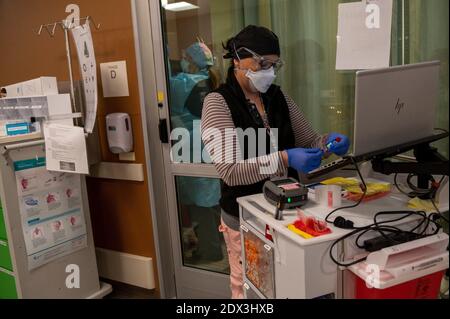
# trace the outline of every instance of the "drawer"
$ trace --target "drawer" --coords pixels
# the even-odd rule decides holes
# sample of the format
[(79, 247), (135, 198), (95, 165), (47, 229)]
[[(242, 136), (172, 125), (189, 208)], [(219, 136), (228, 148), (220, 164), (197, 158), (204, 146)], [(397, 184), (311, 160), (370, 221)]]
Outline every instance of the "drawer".
[(7, 238), (6, 231), (6, 227), (4, 218), (2, 210), (0, 206), (0, 240), (6, 240)]
[(244, 295), (245, 299), (254, 300), (265, 299), (255, 287), (254, 289), (253, 285), (249, 282), (244, 282), (243, 286), (244, 288)]
[[(242, 206), (241, 217), (242, 221), (243, 221), (249, 225), (251, 225), (259, 234), (263, 236), (265, 235), (266, 223), (265, 223), (254, 215), (244, 208)], [(266, 212), (266, 210), (257, 203), (253, 201), (251, 201), (248, 203), (262, 212)]]
[(241, 228), (242, 247), (243, 255), (243, 266), (244, 276), (265, 298), (272, 299), (276, 298), (275, 293), (275, 260), (273, 243), (264, 238), (260, 233), (247, 223), (242, 223)]
[(17, 299), (17, 294), (15, 282), (15, 278), (12, 276), (4, 272), (0, 269), (0, 299)]
[(0, 240), (0, 268), (2, 268), (11, 271), (13, 270), (12, 267), (11, 257), (10, 256), (8, 244), (5, 242)]

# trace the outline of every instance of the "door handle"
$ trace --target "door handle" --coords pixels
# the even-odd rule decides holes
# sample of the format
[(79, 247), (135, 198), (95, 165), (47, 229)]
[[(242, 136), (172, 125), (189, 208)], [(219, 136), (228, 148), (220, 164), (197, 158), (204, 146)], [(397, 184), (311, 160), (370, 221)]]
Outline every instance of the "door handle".
[(159, 134), (161, 143), (166, 144), (170, 143), (169, 142), (168, 127), (166, 118), (159, 121)]

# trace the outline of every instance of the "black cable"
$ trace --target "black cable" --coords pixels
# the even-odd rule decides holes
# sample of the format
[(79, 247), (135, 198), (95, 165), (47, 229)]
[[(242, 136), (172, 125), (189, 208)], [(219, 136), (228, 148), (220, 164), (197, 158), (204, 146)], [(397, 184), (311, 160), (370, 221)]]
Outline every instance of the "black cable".
[[(399, 211), (397, 212), (381, 212), (377, 213), (374, 217), (374, 225), (375, 227), (381, 235), (383, 237), (388, 240), (391, 240), (382, 230), (380, 226), (381, 225), (385, 223), (386, 222), (379, 222), (377, 218), (380, 216), (385, 215), (397, 215), (401, 214), (405, 215), (401, 217), (390, 221), (388, 222), (395, 222), (400, 221), (411, 216), (415, 214), (415, 212), (407, 211)], [(422, 214), (421, 217), (425, 217)]]
[(415, 227), (409, 232), (414, 232), (420, 228), (426, 221), (426, 224), (421, 233), (421, 235), (423, 235), (425, 230), (428, 229), (430, 222), (430, 216), (429, 216), (425, 219), (421, 220), (416, 227)]
[[(381, 234), (381, 236), (394, 245), (404, 242), (400, 241), (397, 241), (393, 238), (388, 236), (386, 233), (395, 234), (400, 234), (415, 235), (421, 238), (437, 234), (441, 228), (441, 227), (436, 221), (432, 219), (432, 215), (427, 216), (427, 213), (423, 211), (399, 211), (395, 212), (380, 212), (375, 215), (373, 224), (363, 227), (352, 227), (353, 231), (336, 240), (330, 247), (329, 255), (333, 262), (339, 266), (348, 267), (359, 263), (366, 260), (367, 257), (362, 258), (345, 264), (338, 261), (333, 255), (333, 248), (340, 242), (359, 233), (355, 241), (356, 246), (361, 249), (367, 248), (359, 243), (361, 237), (371, 231), (375, 231)], [(332, 211), (326, 216), (325, 221), (334, 225), (334, 221), (329, 220), (330, 216), (340, 210), (354, 208), (360, 205), (367, 194), (367, 186), (356, 162), (353, 157), (351, 158), (360, 178), (364, 188), (362, 196), (356, 204), (338, 208)], [(394, 226), (384, 225), (384, 224), (397, 222), (412, 216), (415, 215), (421, 217), (418, 224), (414, 226), (410, 231), (402, 230)], [(445, 177), (444, 175), (439, 182), (437, 189), (433, 186), (427, 190), (416, 187), (411, 183), (411, 178), (415, 175), (411, 173), (408, 177), (408, 186), (413, 190), (424, 195), (432, 195), (432, 203), (439, 212), (434, 202), (434, 197), (441, 184)], [(398, 218), (384, 221), (377, 221), (378, 217), (384, 215), (404, 215)], [(397, 182), (398, 174), (395, 174), (394, 181), (395, 185), (399, 191), (409, 197), (412, 195), (407, 193), (400, 188)], [(430, 235), (426, 234), (430, 226), (430, 222), (434, 224), (436, 228)], [(423, 227), (422, 231), (418, 233), (415, 232), (420, 228)], [(443, 219), (448, 221), (444, 216)]]
[(434, 198), (432, 198), (431, 201), (432, 204), (436, 210), (436, 211), (440, 216), (441, 214), (441, 213), (434, 200)]
[[(441, 177), (441, 178), (437, 184), (437, 188), (436, 189), (433, 185), (430, 189), (426, 190), (420, 189), (416, 187), (411, 183), (410, 179), (412, 174), (408, 175), (408, 181), (407, 179), (408, 185), (415, 193), (408, 193), (400, 188), (399, 183), (398, 185), (397, 180), (398, 174), (395, 174), (394, 179), (394, 183), (396, 187), (400, 192), (409, 197), (412, 198), (416, 195), (429, 195), (431, 196), (430, 200), (436, 211), (441, 217), (442, 218), (448, 222), (446, 218), (442, 216), (442, 214), (437, 206), (435, 202), (435, 197), (440, 187), (446, 176), (445, 175)], [(418, 193), (418, 191), (423, 191), (422, 193)]]
[[(417, 174), (409, 174), (407, 179), (407, 183), (410, 188), (414, 192), (418, 195), (429, 195), (433, 197), (434, 197), (434, 195), (437, 191), (444, 180), (446, 176), (445, 175), (441, 177), (440, 181), (437, 184), (439, 185), (436, 189), (433, 184), (430, 189), (424, 189), (416, 187), (411, 181), (411, 179), (415, 176), (417, 176)], [(433, 179), (433, 183), (435, 183), (434, 177)]]
[[(413, 211), (394, 211), (392, 212), (379, 212), (374, 217), (374, 223), (365, 227), (358, 228), (338, 239), (331, 245), (329, 255), (333, 262), (339, 266), (348, 267), (366, 260), (366, 257), (347, 263), (339, 262), (333, 255), (333, 249), (338, 243), (354, 235), (359, 234), (355, 243), (358, 248), (362, 249), (366, 248), (358, 243), (361, 237), (370, 231), (377, 231), (384, 237), (394, 245), (399, 243), (392, 238), (387, 236), (384, 232), (389, 232), (399, 234), (404, 234), (417, 235), (421, 238), (437, 234), (439, 231), (440, 227), (435, 221), (431, 219), (431, 215), (427, 217), (426, 212), (420, 211), (419, 212)], [(409, 231), (400, 229), (396, 227), (384, 224), (397, 222), (412, 216), (417, 215), (422, 217), (421, 221)], [(382, 221), (378, 221), (378, 217), (383, 215), (403, 215), (403, 216), (393, 219)], [(432, 234), (428, 235), (425, 234), (429, 227), (431, 222), (436, 226), (436, 230)], [(426, 225), (423, 230), (419, 233), (414, 232), (422, 226), (426, 221)]]
[(398, 173), (396, 173), (394, 177), (394, 184), (399, 191), (403, 194), (411, 198), (412, 198), (411, 194), (401, 189), (397, 181), (398, 175)]
[(363, 193), (361, 197), (356, 204), (348, 206), (340, 207), (332, 211), (326, 216), (325, 221), (332, 224), (334, 223), (334, 221), (330, 221), (329, 219), (331, 215), (332, 215), (338, 211), (345, 209), (355, 208), (356, 207), (360, 205), (364, 199), (367, 193), (367, 186), (362, 175), (358, 166), (358, 165), (353, 157), (351, 159), (354, 165), (364, 187), (363, 189)]
[(340, 263), (337, 259), (335, 259), (332, 252), (333, 252), (333, 249), (339, 242), (344, 240), (356, 234), (361, 231), (360, 229), (356, 229), (337, 240), (332, 244), (330, 248), (329, 255), (333, 262), (339, 266), (346, 267), (348, 267), (356, 264), (366, 260), (366, 257), (362, 258), (347, 264)]
[[(370, 227), (362, 231), (358, 236), (355, 241), (356, 246), (361, 249), (365, 249), (365, 246), (359, 244), (361, 237), (370, 231), (378, 231), (386, 240), (392, 241), (392, 237), (384, 236), (383, 231), (388, 231), (392, 233), (401, 234), (401, 233), (406, 234), (414, 235), (416, 230), (420, 228), (425, 222), (426, 224), (422, 231), (419, 235), (422, 236), (428, 228), (431, 221), (432, 221), (431, 216), (427, 217), (424, 213), (426, 212), (419, 212), (410, 211), (406, 212), (385, 212), (381, 214), (396, 214), (401, 213), (406, 215), (398, 219), (386, 221), (389, 222), (394, 222), (399, 221), (410, 216), (419, 214), (422, 218), (419, 223), (415, 227), (408, 231), (400, 229), (396, 227), (387, 225), (385, 226), (380, 226), (384, 222), (380, 222), (376, 221), (375, 227)], [(381, 215), (376, 216), (377, 217)]]
[[(408, 231), (404, 231), (400, 230), (400, 233), (408, 234), (412, 235), (413, 234), (417, 234), (413, 232), (415, 231), (422, 226), (424, 222), (426, 222), (426, 226), (422, 232), (417, 235), (423, 236), (425, 231), (428, 229), (430, 222), (431, 221), (429, 217), (427, 217), (426, 213), (422, 211), (418, 212), (412, 211), (399, 211), (397, 212), (383, 212), (377, 213), (374, 217), (374, 221), (375, 227), (377, 227), (378, 228), (381, 223), (377, 220), (378, 217), (384, 215), (391, 215), (404, 214), (404, 216), (394, 221), (400, 221), (406, 218), (410, 217), (414, 215), (418, 215), (422, 218), (421, 222), (412, 229), (413, 230)], [(403, 243), (391, 238), (384, 233), (381, 229), (381, 227), (378, 231), (385, 239), (397, 244), (401, 243)]]
[[(431, 196), (430, 200), (436, 211), (438, 215), (438, 218), (441, 218), (448, 223), (449, 223), (448, 219), (443, 216), (436, 204), (435, 199), (436, 194), (441, 186), (446, 176), (445, 175), (441, 177), (441, 178), (437, 184), (437, 188), (432, 187), (428, 190), (424, 191), (424, 193), (419, 195), (431, 195)], [(395, 174), (394, 181), (394, 183), (397, 189), (402, 193), (407, 196), (411, 198), (413, 198), (412, 194), (411, 193), (407, 193), (399, 187), (398, 183), (397, 182), (397, 178), (398, 174)], [(408, 185), (413, 191), (417, 193), (417, 190), (421, 190), (423, 189), (419, 189), (413, 185), (410, 181), (412, 177), (410, 176), (411, 174), (408, 176)]]
[[(407, 179), (407, 183), (410, 189), (413, 190), (414, 193), (418, 195), (432, 195), (433, 191), (434, 193), (434, 188), (432, 187), (427, 189), (423, 189), (416, 186), (411, 181), (413, 177), (418, 177), (418, 174), (412, 173), (408, 175)], [(433, 182), (435, 181), (433, 177)]]
[(444, 217), (444, 215), (439, 209), (436, 204), (435, 200), (433, 199), (431, 199), (431, 202), (436, 210), (436, 211), (438, 218), (441, 218), (448, 223), (449, 223), (449, 220), (448, 219)]
[(285, 204), (284, 201), (285, 201), (285, 197), (286, 196), (282, 195), (279, 200), (276, 206), (275, 219), (278, 220), (283, 220), (283, 212)]

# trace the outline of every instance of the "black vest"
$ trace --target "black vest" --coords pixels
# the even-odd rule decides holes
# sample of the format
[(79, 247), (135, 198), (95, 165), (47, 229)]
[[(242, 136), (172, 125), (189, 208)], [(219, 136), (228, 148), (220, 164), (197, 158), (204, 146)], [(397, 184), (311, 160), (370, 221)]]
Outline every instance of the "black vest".
[[(258, 133), (258, 128), (264, 128), (264, 124), (255, 106), (250, 103), (246, 98), (234, 74), (233, 69), (229, 69), (227, 82), (220, 87), (215, 92), (220, 94), (224, 97), (232, 116), (235, 127), (245, 130), (249, 128), (254, 128)], [(262, 95), (270, 127), (278, 129), (278, 148), (280, 152), (295, 147), (295, 137), (292, 128), (289, 110), (286, 100), (279, 86), (272, 85), (266, 94)], [(222, 181), (220, 206), (228, 214), (239, 217), (239, 209), (236, 199), (240, 197), (261, 193), (266, 180), (252, 185), (229, 186)], [(257, 154), (269, 154), (270, 150), (270, 138), (268, 134), (266, 139), (267, 143), (266, 148), (262, 153), (258, 150)], [(241, 147), (242, 156), (245, 160), (249, 159), (246, 144)], [(298, 178), (298, 174), (289, 168), (289, 176)]]

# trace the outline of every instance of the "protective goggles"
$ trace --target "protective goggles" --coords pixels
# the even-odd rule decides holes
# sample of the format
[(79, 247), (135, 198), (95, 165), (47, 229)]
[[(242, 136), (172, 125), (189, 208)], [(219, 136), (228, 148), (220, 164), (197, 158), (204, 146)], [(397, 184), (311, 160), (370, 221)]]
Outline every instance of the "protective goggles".
[(269, 69), (273, 67), (275, 71), (276, 72), (277, 72), (281, 69), (284, 64), (284, 63), (281, 59), (273, 60), (267, 58), (259, 55), (253, 51), (247, 48), (243, 47), (240, 48), (236, 50), (235, 50), (238, 59), (251, 57), (252, 58), (259, 64), (261, 69), (265, 70)]

